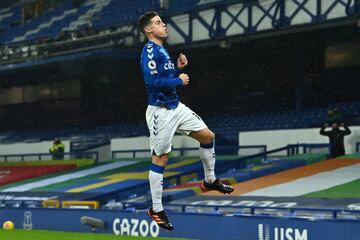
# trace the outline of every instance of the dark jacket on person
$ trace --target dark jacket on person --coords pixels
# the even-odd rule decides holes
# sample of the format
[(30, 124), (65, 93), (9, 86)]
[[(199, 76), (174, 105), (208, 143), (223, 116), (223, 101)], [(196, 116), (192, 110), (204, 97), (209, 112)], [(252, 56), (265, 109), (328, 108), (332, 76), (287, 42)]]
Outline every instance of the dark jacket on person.
[(344, 143), (344, 136), (351, 134), (351, 130), (345, 125), (343, 126), (345, 130), (341, 130), (339, 127), (335, 128), (333, 128), (329, 131), (325, 131), (325, 126), (321, 127), (320, 133), (321, 135), (328, 136), (330, 141), (330, 149), (331, 157), (333, 157), (334, 158), (345, 154)]

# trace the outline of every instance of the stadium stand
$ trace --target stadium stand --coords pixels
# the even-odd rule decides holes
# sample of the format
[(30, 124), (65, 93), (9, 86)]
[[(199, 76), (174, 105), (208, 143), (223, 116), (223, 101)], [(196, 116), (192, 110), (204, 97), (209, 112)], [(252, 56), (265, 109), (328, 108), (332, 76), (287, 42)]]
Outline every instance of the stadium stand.
[(7, 30), (13, 26), (19, 25), (20, 24), (22, 20), (21, 11), (21, 6), (16, 6), (18, 7), (10, 8), (4, 8), (0, 9), (0, 31), (3, 32)]
[[(328, 108), (309, 109), (301, 111), (288, 111), (261, 113), (246, 113), (238, 115), (224, 115), (217, 117), (207, 117), (206, 121), (211, 129), (217, 134), (218, 138), (224, 140), (226, 143), (236, 145), (238, 140), (238, 132), (245, 131), (280, 129), (290, 129), (318, 127), (323, 123), (327, 113), (327, 109), (333, 107), (330, 104)], [(145, 123), (117, 123), (119, 124), (102, 125), (91, 127), (72, 127), (56, 129), (42, 130), (5, 131), (0, 132), (0, 142), (7, 143), (18, 142), (51, 140), (57, 136), (63, 138), (74, 138), (83, 139), (89, 142), (103, 143), (114, 137), (131, 137), (145, 135), (149, 134)], [(358, 124), (360, 119), (360, 102), (349, 103), (337, 104), (337, 106), (340, 106), (349, 124)]]
[[(137, 234), (135, 227), (130, 231), (131, 224), (138, 223), (140, 235), (148, 230), (158, 232), (157, 225), (149, 222), (144, 211), (151, 203), (148, 184), (149, 157), (137, 158), (135, 152), (142, 156), (151, 153), (146, 149), (135, 149), (146, 136), (123, 151), (121, 138), (149, 135), (143, 118), (144, 92), (138, 86), (142, 80), (137, 67), (141, 39), (135, 39), (132, 45), (121, 44), (117, 34), (130, 35), (134, 29), (121, 33), (122, 24), (134, 23), (138, 16), (149, 10), (160, 11), (164, 17), (192, 12), (188, 18), (203, 25), (190, 34), (204, 33), (206, 41), (186, 46), (192, 65), (187, 69), (193, 80), (185, 94), (180, 90), (181, 99), (202, 116), (207, 124), (216, 134), (217, 149), (216, 175), (236, 188), (232, 196), (225, 196), (202, 190), (203, 168), (198, 156), (194, 157), (188, 153), (197, 153), (197, 148), (181, 148), (179, 156), (175, 146), (164, 176), (164, 205), (176, 227), (172, 237), (183, 237), (201, 239), (237, 239), (242, 236), (247, 239), (269, 239), (270, 234), (278, 239), (307, 239), (322, 239), (315, 234), (341, 235), (328, 232), (341, 226), (349, 232), (343, 239), (360, 236), (353, 229), (359, 229), (359, 212), (348, 214), (348, 210), (358, 209), (360, 157), (355, 153), (338, 159), (328, 159), (329, 144), (293, 144), (274, 150), (265, 145), (257, 146), (251, 155), (245, 155), (238, 145), (239, 132), (248, 131), (318, 128), (324, 123), (329, 109), (339, 107), (349, 125), (360, 124), (360, 105), (357, 85), (357, 64), (343, 76), (342, 69), (330, 69), (323, 67), (329, 48), (324, 47), (333, 44), (340, 31), (332, 34), (318, 33), (295, 30), (293, 34), (267, 37), (274, 30), (265, 28), (266, 33), (260, 37), (254, 33), (267, 25), (277, 28), (279, 24), (294, 21), (286, 11), (294, 7), (294, 14), (303, 13), (296, 21), (310, 16), (312, 22), (329, 16), (327, 1), (315, 1), (322, 6), (317, 12), (323, 14), (318, 16), (306, 9), (310, 3), (299, 4), (297, 0), (283, 1), (272, 9), (271, 1), (258, 1), (208, 0), (173, 0), (166, 10), (162, 0), (82, 0), (78, 6), (71, 0), (58, 0), (58, 4), (48, 8), (32, 20), (23, 19), (21, 6), (15, 1), (0, 4), (0, 39), (2, 50), (18, 51), (22, 48), (38, 48), (34, 58), (11, 59), (7, 54), (1, 55), (0, 75), (4, 78), (0, 101), (0, 116), (6, 118), (0, 132), (0, 144), (35, 143), (60, 137), (69, 141), (70, 148), (66, 160), (54, 161), (40, 158), (43, 153), (6, 155), (0, 167), (0, 221), (13, 220), (17, 226), (41, 228), (45, 229), (83, 231), (77, 214), (83, 214), (82, 210), (71, 212), (75, 225), (62, 214), (72, 210), (57, 209), (56, 218), (48, 225), (49, 216), (39, 217), (38, 213), (51, 215), (51, 209), (41, 209), (41, 201), (48, 199), (60, 202), (66, 200), (100, 202), (101, 209), (85, 212), (101, 217), (108, 226), (107, 233), (121, 235)], [(251, 36), (232, 43), (223, 35), (210, 39), (218, 22), (222, 18), (223, 29), (216, 27), (216, 33), (231, 32), (238, 27)], [(358, 11), (358, 5), (344, 4), (342, 0), (331, 0), (341, 4), (329, 4), (340, 8), (336, 13)], [(189, 227), (213, 221), (216, 227), (222, 219), (218, 235), (211, 233), (214, 228), (207, 226), (205, 232)], [(205, 4), (225, 11), (201, 18)], [(245, 12), (250, 14), (245, 18), (254, 23), (259, 19), (269, 19), (264, 25), (245, 26), (242, 22)], [(95, 158), (80, 159), (81, 153), (97, 148)], [(117, 158), (110, 141), (119, 139)], [(22, 162), (18, 165), (6, 157), (18, 155)], [(300, 145), (314, 149), (297, 155)], [(188, 43), (192, 37), (178, 31), (178, 35)], [(6, 96), (20, 95), (21, 100), (11, 102)], [(76, 84), (80, 90), (78, 94), (68, 94)], [(38, 162), (29, 162), (23, 157), (31, 158), (40, 155)], [(179, 50), (175, 46), (169, 54), (176, 56)], [(98, 160), (98, 154), (106, 152), (106, 159)], [(248, 222), (254, 222), (250, 227), (237, 227)], [(216, 5), (231, 2), (235, 6)], [(253, 8), (245, 8), (253, 3), (258, 4)], [(193, 221), (186, 221), (186, 217), (191, 215)], [(351, 220), (358, 224), (352, 229)], [(71, 86), (65, 89), (65, 80)], [(252, 41), (251, 37), (264, 39)], [(11, 91), (15, 87), (23, 91)], [(356, 139), (347, 145), (355, 145)], [(76, 155), (78, 160), (69, 160)], [(55, 223), (58, 218), (63, 224)], [(190, 155), (183, 156), (183, 150)], [(231, 233), (222, 234), (225, 229)], [(308, 208), (298, 210), (293, 207)]]
[[(54, 8), (49, 9), (40, 16), (24, 24), (20, 25), (21, 21), (21, 6), (3, 8), (0, 12), (0, 28), (3, 32), (0, 37), (0, 42), (5, 43), (14, 43), (24, 41), (28, 41), (46, 38), (56, 38), (61, 31), (76, 31), (90, 27), (97, 30), (135, 20), (143, 13), (150, 10), (161, 11), (160, 0), (145, 1), (137, 0), (129, 2), (124, 0), (103, 0), (99, 1), (93, 0), (87, 0), (83, 2), (79, 8), (74, 7), (71, 0), (67, 0)], [(207, 4), (217, 2), (220, 0), (204, 1), (199, 0), (185, 1), (177, 1), (173, 1), (166, 11), (172, 12), (185, 11)]]
[(127, 1), (107, 0), (99, 1), (89, 0), (85, 1), (79, 8), (74, 8), (71, 0), (67, 0), (62, 4), (48, 10), (40, 16), (34, 19), (29, 22), (19, 26), (11, 27), (10, 24), (15, 22), (19, 23), (21, 19), (21, 7), (7, 8), (2, 9), (0, 19), (1, 29), (8, 30), (1, 35), (1, 42), (6, 43), (11, 43), (46, 38), (56, 38), (61, 31), (76, 31), (86, 27), (92, 27), (96, 29), (122, 22), (135, 19), (142, 13), (147, 10), (154, 9), (159, 9), (159, 1), (146, 1), (145, 4), (141, 1), (133, 1), (130, 5)]
[(145, 1), (135, 0), (130, 3), (126, 1), (109, 1), (109, 4), (100, 11), (93, 16), (92, 25), (95, 29), (98, 29), (106, 26), (110, 26), (115, 24), (122, 23), (129, 21), (133, 21), (144, 12), (151, 10), (159, 10), (160, 6), (160, 2), (157, 0)]
[(18, 182), (24, 180), (33, 178), (41, 176), (52, 173), (56, 173), (61, 172), (72, 169), (73, 169), (77, 166), (74, 164), (66, 164), (62, 165), (58, 164), (60, 165), (51, 165), (45, 166), (47, 165), (31, 166), (21, 166), (23, 165), (15, 166), (7, 166), (9, 167), (2, 166), (1, 165), (0, 170), (2, 173), (2, 177), (0, 181), (0, 185), (3, 186), (12, 183)]
[[(91, 193), (91, 199), (105, 203), (111, 199), (134, 202), (136, 196), (139, 202), (149, 202), (147, 182), (148, 166), (149, 164), (147, 159), (123, 159), (120, 161), (112, 161), (90, 166), (85, 169), (75, 169), (65, 174), (32, 179), (22, 183), (19, 178), (17, 185), (5, 186), (0, 187), (0, 190), (4, 192), (17, 192), (22, 191), (40, 192), (73, 193), (79, 196), (84, 193), (84, 197), (78, 200), (87, 200), (87, 194)], [(256, 178), (261, 177), (321, 161), (325, 159), (325, 155), (320, 156), (316, 155), (316, 161), (307, 161), (306, 158), (315, 158), (309, 155), (305, 156), (298, 155), (296, 159), (292, 158), (285, 159), (275, 158), (267, 159), (266, 161), (262, 160), (257, 157), (248, 156), (243, 159), (236, 155), (220, 156), (217, 161), (219, 172), (219, 176), (234, 184)], [(200, 160), (196, 157), (180, 157), (170, 159), (167, 172), (165, 176), (164, 186), (168, 187), (165, 200), (167, 202), (202, 193), (200, 189), (201, 182), (198, 180), (203, 178), (202, 166)], [(67, 167), (73, 166), (76, 164), (71, 164)]]

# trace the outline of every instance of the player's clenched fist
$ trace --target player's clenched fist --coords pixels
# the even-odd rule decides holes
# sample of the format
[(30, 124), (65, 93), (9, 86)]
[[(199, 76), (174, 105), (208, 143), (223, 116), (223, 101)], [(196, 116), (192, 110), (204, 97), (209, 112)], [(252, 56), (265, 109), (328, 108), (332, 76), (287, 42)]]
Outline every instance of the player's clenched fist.
[(188, 85), (189, 83), (189, 76), (187, 74), (183, 73), (182, 72), (179, 76), (179, 77), (182, 81), (184, 86)]

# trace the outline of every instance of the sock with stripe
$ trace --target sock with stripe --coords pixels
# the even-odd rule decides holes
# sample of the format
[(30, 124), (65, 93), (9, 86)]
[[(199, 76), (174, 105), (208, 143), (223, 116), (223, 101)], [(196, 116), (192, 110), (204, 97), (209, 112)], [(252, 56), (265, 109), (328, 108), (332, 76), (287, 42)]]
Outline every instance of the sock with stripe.
[(203, 166), (204, 170), (205, 181), (208, 183), (212, 183), (216, 180), (215, 175), (214, 168), (215, 170), (215, 157), (214, 142), (213, 142), (209, 144), (200, 144), (199, 153), (200, 151), (200, 158), (202, 161)]
[(149, 175), (149, 180), (151, 193), (152, 201), (152, 209), (155, 213), (159, 212), (163, 210), (162, 200), (163, 184), (163, 173), (165, 168), (161, 166), (152, 163), (150, 168)]

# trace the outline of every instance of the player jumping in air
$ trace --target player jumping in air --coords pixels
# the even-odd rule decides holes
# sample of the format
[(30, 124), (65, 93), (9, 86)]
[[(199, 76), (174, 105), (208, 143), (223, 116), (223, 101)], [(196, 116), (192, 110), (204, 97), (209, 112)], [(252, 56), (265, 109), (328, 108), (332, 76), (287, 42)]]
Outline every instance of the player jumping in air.
[(173, 230), (173, 226), (169, 221), (165, 213), (162, 205), (163, 179), (163, 173), (168, 160), (175, 132), (187, 135), (199, 141), (200, 145), (200, 155), (203, 165), (205, 178), (202, 184), (202, 188), (206, 190), (216, 190), (222, 193), (231, 193), (234, 189), (230, 186), (222, 183), (220, 179), (216, 179), (214, 171), (215, 166), (214, 133), (209, 130), (201, 118), (189, 108), (180, 102), (176, 91), (176, 87), (181, 86), (187, 86), (189, 83), (189, 75), (180, 72), (187, 66), (188, 61), (185, 55), (181, 53), (178, 58), (176, 67), (172, 62), (169, 55), (163, 46), (163, 44), (168, 35), (168, 31), (166, 25), (156, 12), (148, 12), (141, 16), (138, 21), (139, 27), (149, 41), (144, 47), (141, 56), (141, 67), (143, 74), (148, 97), (148, 106), (146, 112), (146, 119), (150, 134), (150, 146), (152, 154), (152, 162), (149, 173), (149, 181), (151, 190), (152, 206), (148, 211), (148, 215), (161, 227), (167, 230)]

